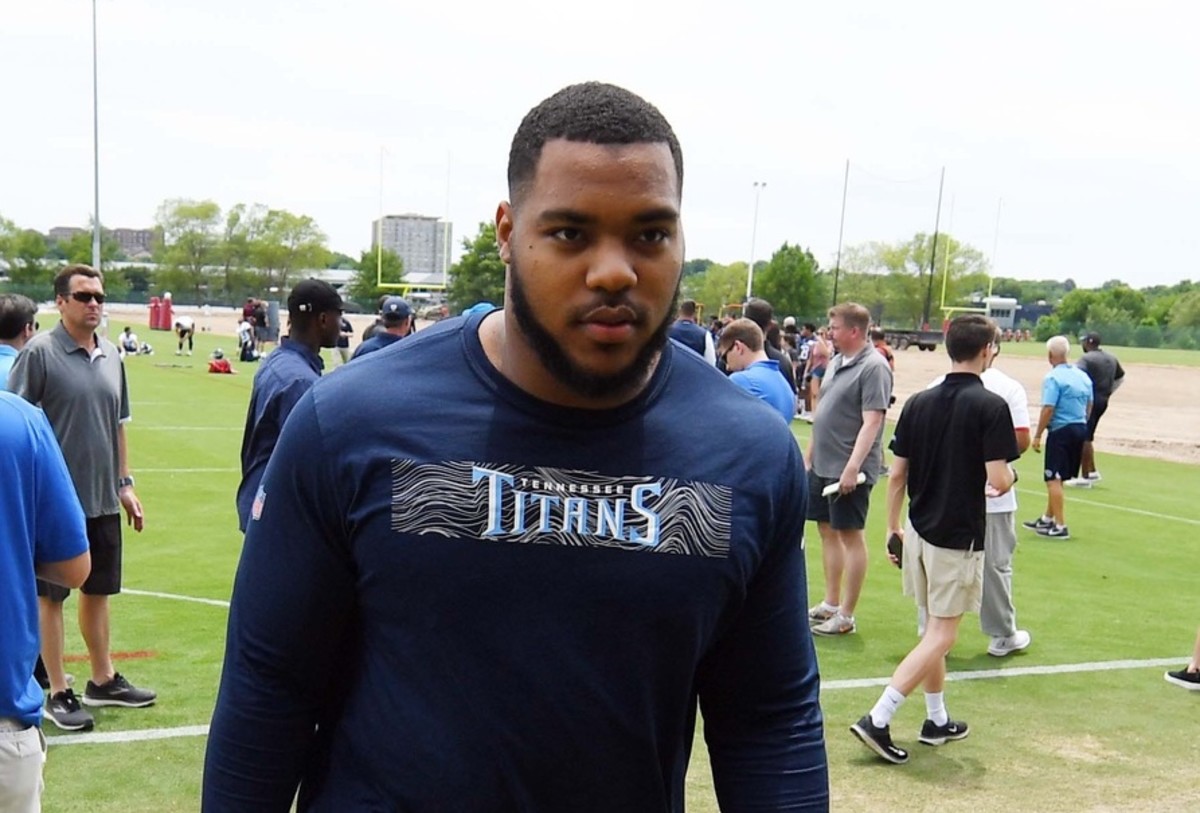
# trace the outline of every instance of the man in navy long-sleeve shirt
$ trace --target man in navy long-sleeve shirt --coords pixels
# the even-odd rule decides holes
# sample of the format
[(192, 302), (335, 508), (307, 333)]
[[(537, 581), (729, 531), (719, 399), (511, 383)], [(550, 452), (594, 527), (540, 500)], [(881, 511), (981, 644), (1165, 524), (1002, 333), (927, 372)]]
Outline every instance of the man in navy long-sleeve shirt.
[(307, 279), (297, 284), (288, 297), (289, 335), (283, 339), (277, 351), (269, 355), (255, 375), (244, 431), (241, 453), (242, 475), (236, 498), (240, 530), (245, 533), (262, 477), (286, 419), (300, 398), (321, 376), (324, 366), (320, 353), (321, 348), (335, 346), (340, 332), (343, 302), (334, 288), (322, 280)]
[[(675, 136), (657, 109), (620, 88), (592, 83), (565, 88), (530, 112), (517, 132), (510, 157), (509, 196), (497, 213), (498, 243), (507, 268), (507, 309), (442, 322), (393, 351), (373, 354), (315, 385), (295, 406), (262, 479), (234, 589), (225, 665), (206, 756), (203, 806), (206, 811), (287, 811), (297, 793), (301, 811), (681, 811), (697, 709), (702, 713), (717, 797), (724, 811), (827, 811), (828, 783), (815, 656), (807, 624), (802, 532), (807, 490), (797, 443), (768, 407), (727, 386), (711, 365), (666, 341), (684, 253), (679, 214), (682, 165)], [(691, 442), (690, 430), (700, 421), (719, 422), (725, 442), (712, 449)], [(352, 403), (358, 418), (352, 426), (340, 418)]]

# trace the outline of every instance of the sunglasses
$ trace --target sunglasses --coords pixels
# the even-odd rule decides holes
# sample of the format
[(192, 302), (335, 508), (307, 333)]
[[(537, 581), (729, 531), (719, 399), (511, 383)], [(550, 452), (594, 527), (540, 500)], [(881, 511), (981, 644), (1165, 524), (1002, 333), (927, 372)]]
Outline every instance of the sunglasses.
[(90, 303), (94, 300), (98, 304), (104, 304), (107, 295), (100, 293), (96, 293), (75, 291), (70, 294), (71, 298), (78, 302), (86, 304)]

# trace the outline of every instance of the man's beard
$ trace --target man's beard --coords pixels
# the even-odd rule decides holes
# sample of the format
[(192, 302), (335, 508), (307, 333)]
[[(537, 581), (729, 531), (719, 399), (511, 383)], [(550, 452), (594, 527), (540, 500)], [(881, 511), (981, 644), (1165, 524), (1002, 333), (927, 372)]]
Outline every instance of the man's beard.
[[(652, 364), (665, 345), (679, 296), (678, 282), (671, 304), (661, 322), (630, 364), (612, 374), (596, 374), (582, 368), (572, 360), (559, 342), (537, 319), (525, 294), (515, 259), (510, 265), (510, 306), (521, 330), (531, 345), (543, 366), (560, 382), (576, 394), (586, 398), (610, 398), (614, 396), (632, 395), (645, 380)], [(587, 310), (600, 305), (615, 307), (626, 306), (637, 312), (640, 318), (645, 318), (644, 314), (628, 302), (623, 294), (602, 294), (599, 301), (590, 306)]]

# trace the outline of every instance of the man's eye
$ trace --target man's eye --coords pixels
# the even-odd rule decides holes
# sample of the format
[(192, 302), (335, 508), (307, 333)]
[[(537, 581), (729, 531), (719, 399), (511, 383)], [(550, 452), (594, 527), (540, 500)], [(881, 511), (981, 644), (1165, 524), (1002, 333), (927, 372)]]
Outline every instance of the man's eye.
[(642, 233), (639, 238), (642, 242), (653, 243), (661, 243), (670, 237), (670, 233), (664, 229), (650, 229)]
[(551, 234), (555, 239), (567, 242), (575, 242), (579, 240), (584, 236), (580, 229), (573, 227), (565, 227), (556, 230)]

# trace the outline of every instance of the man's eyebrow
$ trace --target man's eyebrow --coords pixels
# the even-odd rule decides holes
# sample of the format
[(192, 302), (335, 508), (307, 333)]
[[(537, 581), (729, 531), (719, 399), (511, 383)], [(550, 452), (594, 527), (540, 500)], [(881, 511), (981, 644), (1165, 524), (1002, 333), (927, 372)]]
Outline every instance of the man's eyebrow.
[(595, 222), (595, 218), (573, 209), (564, 208), (546, 210), (538, 215), (538, 222), (563, 222), (575, 225), (586, 225)]
[(679, 211), (673, 207), (664, 206), (638, 213), (634, 218), (635, 222), (642, 223), (668, 221), (674, 221), (679, 219)]

